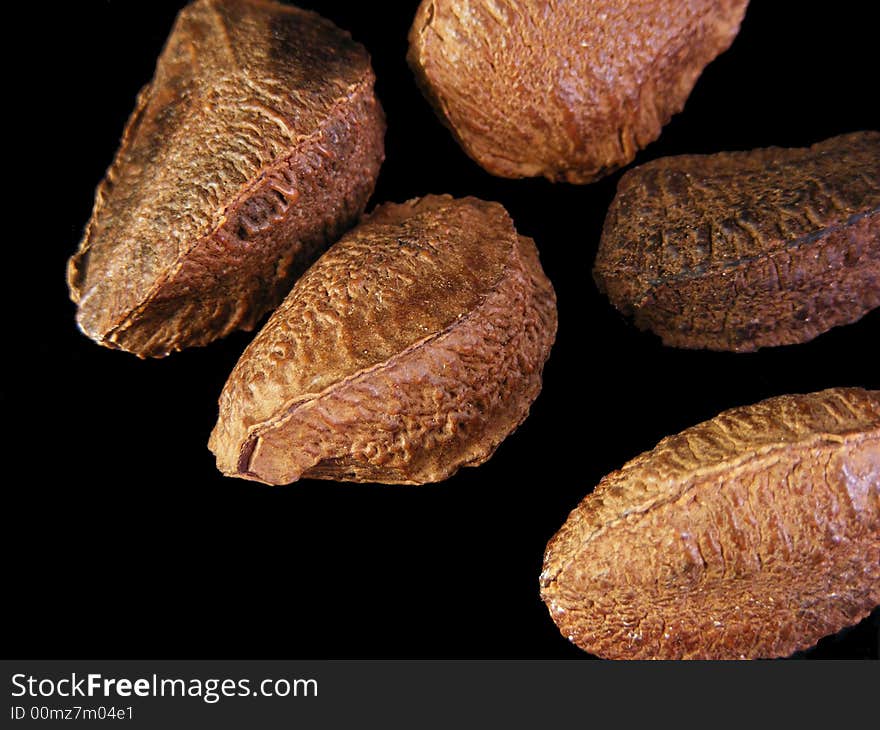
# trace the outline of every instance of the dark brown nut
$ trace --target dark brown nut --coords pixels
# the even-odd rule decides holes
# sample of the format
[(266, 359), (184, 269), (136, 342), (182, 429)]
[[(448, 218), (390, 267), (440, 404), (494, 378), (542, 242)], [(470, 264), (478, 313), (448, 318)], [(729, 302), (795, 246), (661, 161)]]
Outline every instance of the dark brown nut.
[(408, 59), (422, 91), (468, 155), (490, 173), (505, 177), (543, 176), (554, 181), (589, 183), (633, 160), (637, 151), (656, 139), (671, 116), (681, 110), (704, 67), (732, 44), (746, 9), (747, 0), (644, 0), (622, 3), (617, 0), (554, 2), (547, 0), (422, 0), (410, 31)]
[(880, 132), (846, 134), (803, 149), (771, 148), (703, 156), (691, 155), (658, 159), (629, 171), (621, 178), (616, 196), (608, 212), (594, 269), (595, 281), (620, 311), (633, 317), (637, 326), (657, 333), (668, 346), (744, 352), (770, 346), (805, 342), (835, 326), (852, 323), (880, 304)]
[(666, 439), (606, 477), (577, 507), (546, 549), (540, 591), (559, 630), (580, 648), (608, 659), (737, 659), (784, 656), (814, 645), (821, 637), (858, 622), (880, 602), (880, 392), (851, 388), (773, 398), (750, 406), (728, 410), (710, 420)]
[(344, 32), (316, 14), (264, 0), (198, 0), (181, 10), (150, 82), (140, 93), (116, 157), (97, 190), (94, 209), (78, 253), (69, 262), (68, 280), (80, 330), (100, 344), (146, 356), (162, 356), (188, 346), (203, 345), (238, 328), (249, 329), (289, 291), (293, 279), (360, 216), (373, 189), (383, 157), (384, 116), (373, 92), (374, 77), (367, 52)]
[(443, 480), (463, 466), (475, 466), (487, 460), (507, 435), (523, 421), (540, 390), (542, 369), (554, 339), (557, 321), (554, 292), (541, 267), (533, 240), (518, 235), (503, 206), (471, 198), (429, 196), (404, 203), (383, 205), (332, 247), (298, 282), (240, 358), (220, 396), (218, 422), (208, 443), (223, 474), (280, 485), (306, 477), (349, 481), (418, 484)]

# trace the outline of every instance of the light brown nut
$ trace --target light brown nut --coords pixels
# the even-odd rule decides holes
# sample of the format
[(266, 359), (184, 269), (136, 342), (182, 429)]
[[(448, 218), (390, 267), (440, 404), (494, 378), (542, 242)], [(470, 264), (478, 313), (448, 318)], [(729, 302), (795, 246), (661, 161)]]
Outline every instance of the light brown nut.
[(665, 439), (608, 476), (581, 502), (546, 548), (541, 594), (561, 632), (582, 649), (602, 657), (621, 659), (735, 659), (784, 656), (811, 646), (822, 637), (858, 622), (880, 602), (880, 392), (842, 387), (806, 395), (783, 396), (724, 412), (708, 421)]
[(609, 0), (422, 0), (410, 31), (408, 60), (424, 93), (468, 155), (490, 173), (505, 177), (543, 176), (551, 180), (588, 183), (633, 160), (637, 151), (656, 139), (671, 116), (681, 110), (704, 67), (732, 44), (746, 9), (747, 0), (641, 0), (625, 2)]
[(487, 460), (506, 436), (524, 420), (541, 387), (541, 373), (556, 332), (555, 294), (542, 270), (533, 240), (518, 235), (503, 206), (471, 198), (429, 196), (402, 204), (384, 204), (324, 254), (300, 280), (240, 358), (220, 396), (218, 422), (208, 442), (223, 473), (273, 484), (286, 484), (302, 477), (414, 484), (443, 480), (463, 466), (475, 466)]
[(740, 351), (807, 341), (833, 327), (855, 321), (880, 304), (880, 132), (859, 132), (835, 137), (805, 149), (766, 148), (752, 151), (662, 158), (633, 169), (621, 178), (616, 196), (608, 212), (594, 270), (596, 282), (619, 310), (633, 317), (638, 327), (656, 332), (670, 346)]
[(367, 52), (347, 34), (314, 13), (264, 0), (196, 0), (181, 11), (156, 66), (154, 78), (140, 93), (114, 161), (97, 190), (94, 209), (78, 252), (69, 263), (68, 280), (80, 330), (100, 344), (147, 356), (162, 356), (188, 346), (203, 345), (238, 328), (249, 329), (288, 292), (293, 280), (330, 243), (359, 218), (371, 193), (383, 158), (384, 115), (373, 93), (374, 77)]

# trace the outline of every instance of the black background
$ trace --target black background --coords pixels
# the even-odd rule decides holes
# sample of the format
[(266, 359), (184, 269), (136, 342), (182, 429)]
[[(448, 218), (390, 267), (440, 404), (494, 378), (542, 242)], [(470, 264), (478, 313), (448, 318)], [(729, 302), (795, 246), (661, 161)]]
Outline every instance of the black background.
[[(180, 2), (30, 3), (26, 14), (6, 24), (7, 46), (21, 47), (6, 62), (8, 179), (16, 183), (6, 201), (5, 338), (1, 392), (7, 467), (4, 471), (4, 603), (9, 617), (3, 652), (16, 657), (312, 658), (365, 657), (586, 657), (556, 630), (537, 594), (543, 549), (569, 512), (603, 475), (670, 434), (733, 406), (788, 392), (805, 392), (837, 385), (880, 387), (877, 353), (880, 311), (805, 344), (745, 355), (676, 351), (628, 325), (595, 289), (590, 274), (602, 223), (620, 173), (588, 187), (491, 178), (464, 155), (418, 93), (405, 62), (406, 36), (417, 3), (306, 2), (366, 44), (378, 76), (377, 91), (387, 114), (386, 158), (372, 203), (432, 193), (471, 194), (505, 204), (521, 232), (534, 238), (559, 299), (560, 331), (545, 372), (545, 387), (527, 420), (484, 467), (463, 470), (445, 483), (420, 487), (394, 487), (309, 481), (275, 489), (220, 476), (206, 447), (223, 382), (252, 334), (240, 333), (210, 346), (147, 362), (99, 347), (77, 332), (64, 278), (66, 259), (74, 252), (91, 209), (95, 187), (110, 162), (139, 87), (147, 82)], [(812, 143), (839, 133), (878, 126), (876, 31), (861, 2), (801, 3), (755, 0), (732, 48), (706, 69), (686, 106), (636, 162), (671, 154)], [(878, 657), (879, 610), (859, 626), (824, 640), (804, 657)]]

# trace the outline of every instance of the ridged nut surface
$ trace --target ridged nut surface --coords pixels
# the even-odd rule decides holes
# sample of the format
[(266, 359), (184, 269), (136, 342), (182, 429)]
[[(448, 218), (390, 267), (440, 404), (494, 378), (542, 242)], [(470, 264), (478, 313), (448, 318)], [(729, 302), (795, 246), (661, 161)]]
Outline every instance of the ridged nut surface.
[(671, 116), (681, 110), (704, 67), (733, 43), (746, 9), (746, 0), (422, 0), (410, 31), (408, 60), (425, 95), (470, 157), (492, 174), (505, 177), (544, 176), (551, 180), (586, 184), (633, 160), (637, 151), (656, 139)]
[(320, 258), (298, 282), (240, 358), (220, 396), (218, 421), (209, 443), (222, 473), (274, 484), (290, 483), (302, 477), (415, 484), (443, 480), (463, 466), (483, 463), (526, 416), (541, 387), (541, 373), (556, 332), (555, 294), (540, 265), (533, 241), (518, 234), (502, 205), (469, 198), (429, 196), (402, 204), (384, 204)]
[(197, 0), (181, 10), (158, 61), (152, 81), (140, 92), (114, 161), (97, 190), (93, 212), (78, 251), (69, 263), (68, 280), (80, 330), (100, 344), (147, 356), (162, 356), (188, 346), (203, 345), (238, 328), (249, 329), (288, 292), (293, 280), (327, 246), (359, 218), (371, 193), (383, 158), (384, 116), (373, 92), (374, 77), (366, 51), (347, 34), (314, 13), (266, 0)]
[(562, 634), (586, 652), (612, 659), (738, 659), (786, 656), (813, 645), (822, 637), (859, 622), (880, 602), (880, 391), (841, 388), (803, 395), (789, 395), (726, 411), (708, 421), (665, 439), (608, 476), (579, 504), (547, 547), (540, 584), (542, 597)]
[(838, 136), (804, 149), (767, 148), (741, 152), (659, 158), (623, 175), (607, 215), (594, 270), (595, 281), (619, 310), (632, 317), (638, 327), (656, 332), (667, 346), (738, 351), (805, 342), (833, 327), (853, 322), (880, 305), (880, 132), (868, 131)]

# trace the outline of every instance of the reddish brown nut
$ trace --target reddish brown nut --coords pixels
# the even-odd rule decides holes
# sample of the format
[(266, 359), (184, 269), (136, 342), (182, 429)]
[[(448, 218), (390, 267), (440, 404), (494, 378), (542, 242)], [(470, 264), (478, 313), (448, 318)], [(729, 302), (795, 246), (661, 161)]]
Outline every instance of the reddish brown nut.
[(100, 344), (147, 356), (162, 356), (188, 346), (203, 345), (238, 328), (249, 329), (288, 292), (293, 279), (331, 242), (358, 219), (371, 193), (383, 156), (384, 117), (373, 92), (374, 77), (366, 50), (330, 22), (313, 13), (265, 0), (197, 0), (181, 11), (159, 59), (152, 82), (141, 91), (116, 156), (97, 192), (94, 209), (78, 253), (70, 260), (68, 280), (80, 330)]
[(658, 159), (624, 174), (607, 216), (594, 270), (596, 282), (619, 310), (633, 317), (638, 327), (656, 332), (668, 346), (749, 352), (761, 347), (805, 342), (835, 326), (854, 322), (880, 304), (880, 133), (872, 131), (839, 136), (803, 149), (771, 148), (703, 156), (691, 155)]
[(657, 138), (670, 117), (681, 110), (703, 68), (730, 45), (738, 31), (748, 0), (640, 0), (622, 3), (615, 0), (422, 0), (410, 31), (408, 60), (425, 95), (469, 156), (492, 174), (507, 177), (543, 176), (555, 181), (588, 183), (631, 161), (638, 150)]
[(274, 484), (292, 483), (301, 477), (414, 484), (443, 480), (461, 467), (482, 464), (524, 419), (541, 386), (541, 372), (556, 333), (555, 293), (542, 270), (533, 240), (518, 235), (503, 206), (471, 198), (430, 196), (401, 204), (384, 204), (324, 254), (296, 285), (243, 354), (220, 395), (219, 418), (209, 443), (222, 473)]
[(813, 645), (819, 638), (860, 621), (880, 602), (880, 392), (844, 387), (805, 395), (782, 396), (722, 413), (714, 418), (666, 439), (606, 477), (577, 507), (546, 549), (540, 592), (561, 632), (582, 649), (602, 657), (620, 659), (735, 659), (784, 656)]

